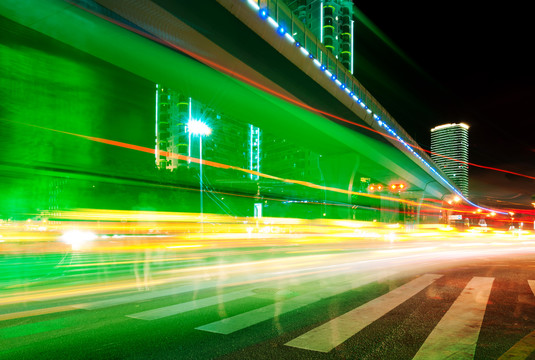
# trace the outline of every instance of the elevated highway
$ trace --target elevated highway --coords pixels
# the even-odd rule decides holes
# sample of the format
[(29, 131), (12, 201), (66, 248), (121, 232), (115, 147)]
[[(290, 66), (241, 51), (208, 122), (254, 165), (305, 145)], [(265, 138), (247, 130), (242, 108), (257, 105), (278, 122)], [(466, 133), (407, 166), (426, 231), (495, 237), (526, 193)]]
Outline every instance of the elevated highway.
[(0, 7), (1, 15), (108, 62), (155, 83), (164, 83), (195, 98), (239, 120), (273, 132), (277, 132), (322, 156), (321, 166), (326, 174), (326, 186), (354, 191), (357, 176), (365, 176), (381, 183), (403, 180), (409, 187), (408, 197), (441, 199), (450, 194), (460, 192), (442, 171), (437, 169), (430, 158), (359, 82), (291, 14), (282, 2), (268, 1), (260, 7), (255, 1), (232, 0), (179, 2), (167, 0), (104, 0), (67, 2), (58, 0), (44, 0), (36, 10), (28, 1), (6, 1)]
[[(179, 46), (205, 59), (204, 63), (220, 71), (216, 64), (228, 70), (231, 75), (249, 79), (278, 96), (296, 102), (288, 106), (304, 104), (320, 111), (304, 113), (300, 110), (293, 119), (284, 114), (271, 114), (263, 108), (272, 104), (265, 102), (253, 105), (257, 108), (243, 115), (243, 105), (237, 104), (224, 108), (226, 112), (265, 129), (277, 131), (323, 155), (325, 164), (332, 160), (338, 166), (337, 179), (331, 179), (331, 185), (347, 188), (356, 169), (377, 181), (387, 183), (394, 179), (402, 179), (410, 184), (412, 190), (421, 191), (428, 196), (440, 198), (459, 189), (446, 184), (446, 175), (437, 169), (432, 169), (432, 162), (425, 152), (419, 150), (416, 143), (373, 97), (298, 20), (294, 18), (283, 2), (268, 2), (263, 7), (286, 33), (281, 34), (278, 28), (261, 16), (258, 9), (248, 1), (222, 0), (216, 4), (212, 1), (178, 2), (162, 0), (151, 2), (97, 0), (100, 4), (120, 15), (156, 36)], [(328, 64), (327, 70), (337, 77), (338, 82), (329, 78), (317, 63)], [(289, 40), (289, 33), (302, 35), (301, 47), (296, 46), (296, 41)], [(213, 98), (208, 92), (198, 95), (210, 103)], [(386, 136), (358, 127), (367, 126)], [(340, 169), (339, 164), (344, 164), (347, 171)], [(343, 83), (349, 91), (339, 88)], [(414, 144), (412, 150), (404, 144)], [(406, 143), (400, 142), (398, 135)]]

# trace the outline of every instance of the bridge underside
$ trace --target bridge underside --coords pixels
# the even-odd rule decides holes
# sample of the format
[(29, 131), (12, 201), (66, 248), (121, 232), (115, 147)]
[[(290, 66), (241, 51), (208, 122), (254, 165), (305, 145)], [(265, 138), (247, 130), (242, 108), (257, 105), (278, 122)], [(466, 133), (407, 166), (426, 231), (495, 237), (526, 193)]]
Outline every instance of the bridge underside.
[[(5, 17), (136, 75), (153, 83), (164, 83), (236, 119), (281, 134), (291, 141), (322, 155), (321, 166), (327, 174), (322, 185), (354, 191), (355, 176), (365, 176), (378, 182), (403, 181), (419, 196), (440, 198), (448, 192), (402, 152), (392, 146), (381, 136), (367, 130), (330, 119), (296, 105), (208, 66), (193, 58), (197, 53), (208, 59), (217, 59), (228, 68), (241, 68), (248, 79), (290, 98), (359, 124), (366, 124), (323, 88), (222, 8), (212, 11), (205, 11), (207, 6), (220, 7), (217, 3), (204, 1), (184, 2), (158, 1), (168, 11), (187, 24), (183, 28), (186, 33), (195, 34), (219, 45), (182, 51), (158, 43), (90, 13), (85, 10), (61, 1), (47, 0), (40, 3), (39, 10), (31, 6), (31, 2), (20, 1), (6, 2), (0, 6), (1, 14)], [(165, 41), (180, 46), (192, 42), (180, 37), (180, 33), (170, 33)], [(27, 119), (28, 124), (46, 127), (48, 123), (42, 118)], [(141, 21), (134, 25), (157, 34), (157, 29), (151, 29)], [(170, 15), (161, 9), (161, 14), (150, 13), (152, 18), (166, 18)], [(137, 143), (125, 135), (124, 142)], [(348, 199), (348, 194), (341, 194), (338, 199)], [(136, 13), (122, 15), (136, 18)]]

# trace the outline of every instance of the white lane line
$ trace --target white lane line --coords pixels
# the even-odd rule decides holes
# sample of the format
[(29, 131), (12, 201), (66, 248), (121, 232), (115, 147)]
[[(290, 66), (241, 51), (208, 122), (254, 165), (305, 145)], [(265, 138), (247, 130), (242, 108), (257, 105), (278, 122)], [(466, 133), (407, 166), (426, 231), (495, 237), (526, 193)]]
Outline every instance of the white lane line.
[(189, 311), (211, 306), (226, 302), (235, 300), (251, 296), (257, 295), (253, 290), (250, 289), (246, 290), (236, 291), (214, 296), (182, 303), (164, 307), (127, 315), (125, 316), (143, 320), (154, 320), (175, 315)]
[(473, 359), (481, 326), (490, 294), (494, 278), (488, 277), (474, 277), (466, 286), (463, 291), (430, 334), (413, 359)]
[(238, 315), (197, 327), (196, 329), (211, 332), (223, 334), (229, 334), (248, 327), (281, 315), (324, 299), (382, 279), (393, 275), (396, 272), (387, 271), (366, 276), (349, 283), (335, 283), (331, 286), (286, 300), (276, 302), (270, 305), (243, 313)]
[(403, 285), (395, 289), (384, 295), (358, 307), (292, 340), (285, 345), (320, 352), (328, 352), (348, 339), (370, 324), (424, 289), (443, 275), (436, 274), (426, 274)]

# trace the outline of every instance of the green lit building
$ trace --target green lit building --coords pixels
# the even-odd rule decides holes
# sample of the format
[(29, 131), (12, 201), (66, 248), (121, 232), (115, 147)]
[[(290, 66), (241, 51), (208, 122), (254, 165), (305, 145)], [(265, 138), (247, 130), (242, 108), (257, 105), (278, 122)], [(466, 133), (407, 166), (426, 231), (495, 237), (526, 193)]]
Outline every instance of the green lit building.
[(342, 0), (287, 0), (288, 6), (304, 25), (309, 28), (324, 45), (328, 49), (338, 58), (343, 65), (353, 73), (354, 65), (354, 42), (353, 44), (354, 24), (353, 15), (354, 13), (352, 1)]
[(469, 126), (463, 123), (451, 123), (437, 126), (431, 129), (431, 143), (432, 159), (437, 165), (459, 188), (464, 196), (468, 196), (469, 183), (468, 168), (468, 132)]
[[(192, 162), (176, 156), (178, 155), (201, 158), (200, 150), (204, 159), (255, 171), (260, 171), (260, 129), (250, 124), (244, 124), (224, 115), (216, 110), (161, 84), (156, 84), (156, 124), (155, 128), (156, 148), (156, 164), (158, 168), (173, 171), (181, 167), (192, 167)], [(201, 145), (199, 136), (191, 132), (189, 128), (192, 121), (199, 121), (205, 124), (211, 131), (209, 136), (203, 136)], [(239, 175), (255, 181), (258, 177), (254, 175)]]
[[(201, 170), (198, 163), (192, 159), (200, 159), (243, 169), (250, 170), (250, 173), (209, 166), (204, 166), (202, 170), (203, 187), (206, 192), (233, 192), (240, 194), (255, 195), (258, 202), (264, 197), (281, 199), (277, 206), (263, 205), (270, 208), (263, 212), (273, 215), (276, 213), (295, 214), (295, 208), (311, 202), (324, 201), (325, 196), (323, 192), (272, 178), (259, 176), (253, 172), (268, 174), (280, 179), (288, 179), (311, 182), (326, 185), (320, 165), (321, 156), (284, 138), (279, 134), (264, 131), (258, 127), (234, 119), (190, 97), (162, 84), (155, 84), (155, 159), (156, 167), (167, 182), (192, 188), (198, 187)], [(190, 123), (198, 120), (210, 128), (210, 134), (201, 137), (190, 131)], [(302, 215), (318, 217), (326, 210), (316, 205), (313, 210), (307, 208)]]

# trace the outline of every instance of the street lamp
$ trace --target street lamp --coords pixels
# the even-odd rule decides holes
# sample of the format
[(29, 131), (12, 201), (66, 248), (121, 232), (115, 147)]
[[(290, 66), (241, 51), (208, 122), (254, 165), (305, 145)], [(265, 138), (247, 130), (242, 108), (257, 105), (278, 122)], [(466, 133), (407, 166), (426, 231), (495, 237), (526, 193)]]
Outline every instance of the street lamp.
[(199, 120), (189, 120), (187, 124), (188, 128), (188, 132), (192, 134), (192, 135), (207, 136), (211, 134), (212, 130), (207, 124)]
[(201, 228), (203, 225), (203, 184), (202, 175), (203, 177), (202, 170), (202, 136), (208, 136), (211, 134), (212, 130), (207, 124), (199, 120), (192, 119), (188, 121), (187, 126), (187, 130), (190, 135), (199, 136), (199, 148), (200, 156), (199, 154), (200, 162), (199, 164), (200, 168), (199, 172), (200, 182), (200, 204), (201, 224)]

